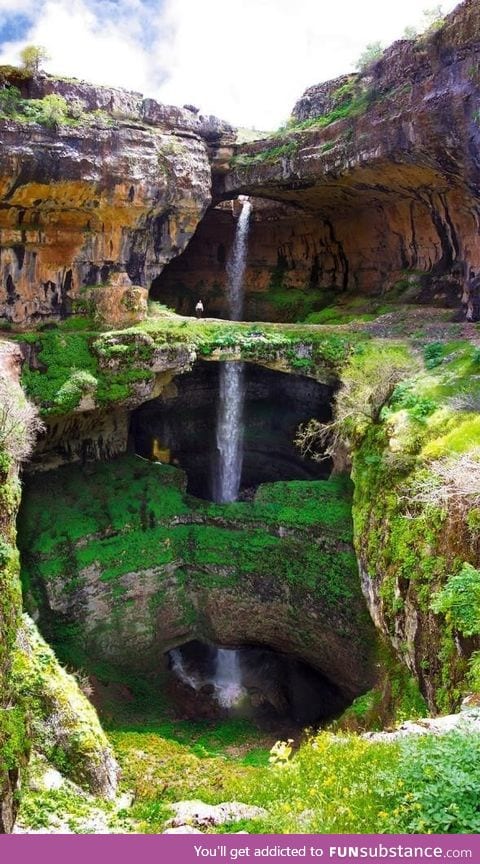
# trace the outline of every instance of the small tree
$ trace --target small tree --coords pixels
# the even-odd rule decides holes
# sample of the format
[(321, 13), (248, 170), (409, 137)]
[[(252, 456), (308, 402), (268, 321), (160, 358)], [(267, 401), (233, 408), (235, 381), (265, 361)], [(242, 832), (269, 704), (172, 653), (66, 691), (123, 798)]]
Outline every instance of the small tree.
[(415, 39), (418, 34), (418, 33), (417, 29), (413, 26), (411, 25), (407, 25), (404, 29), (402, 36), (405, 39), (411, 40)]
[(380, 58), (383, 53), (383, 47), (380, 41), (376, 41), (368, 44), (355, 65), (359, 71), (363, 71)]
[(441, 4), (423, 10), (423, 24), (425, 32), (427, 32), (439, 29), (443, 23), (443, 12)]
[(382, 410), (389, 400), (396, 386), (412, 368), (412, 362), (402, 349), (393, 346), (381, 355), (367, 348), (360, 347), (351, 357), (342, 374), (342, 385), (335, 396), (334, 407), (334, 420), (324, 423), (314, 418), (299, 427), (296, 433), (295, 444), (303, 454), (319, 462), (327, 456), (333, 457), (345, 447), (350, 450), (354, 444), (359, 444), (371, 424), (378, 422)]
[(40, 64), (50, 59), (49, 55), (45, 47), (38, 45), (26, 45), (20, 53), (22, 64), (25, 70), (33, 75), (37, 74), (40, 68)]
[(36, 407), (28, 401), (20, 385), (7, 379), (2, 379), (0, 383), (0, 450), (7, 454), (16, 462), (21, 462), (29, 456), (34, 446), (36, 435), (44, 429), (43, 424), (38, 415)]

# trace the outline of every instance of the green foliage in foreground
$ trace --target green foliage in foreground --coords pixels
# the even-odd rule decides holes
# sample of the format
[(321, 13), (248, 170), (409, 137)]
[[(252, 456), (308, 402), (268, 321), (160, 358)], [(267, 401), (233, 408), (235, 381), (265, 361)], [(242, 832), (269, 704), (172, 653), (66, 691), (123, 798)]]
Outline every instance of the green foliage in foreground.
[(477, 833), (480, 829), (478, 802), (480, 791), (480, 736), (452, 733), (442, 736), (426, 736), (394, 743), (374, 742), (352, 735), (334, 736), (326, 731), (306, 741), (286, 764), (255, 766), (209, 755), (199, 759), (186, 747), (151, 733), (117, 731), (110, 734), (124, 771), (124, 785), (135, 790), (136, 799), (132, 815), (141, 821), (140, 829), (147, 833), (159, 831), (167, 814), (168, 802), (186, 798), (198, 798), (213, 803), (229, 800), (238, 800), (264, 807), (269, 813), (264, 819), (219, 829), (219, 833), (244, 828), (252, 833)]

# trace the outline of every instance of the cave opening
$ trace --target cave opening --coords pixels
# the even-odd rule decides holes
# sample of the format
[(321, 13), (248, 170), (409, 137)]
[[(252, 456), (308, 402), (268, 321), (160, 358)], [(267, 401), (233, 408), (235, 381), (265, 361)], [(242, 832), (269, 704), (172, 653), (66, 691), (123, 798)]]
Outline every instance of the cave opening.
[[(337, 292), (344, 289), (345, 275), (343, 262), (320, 227), (299, 208), (285, 202), (254, 197), (249, 199), (252, 205), (243, 284), (244, 295), (241, 319), (245, 321), (265, 321), (276, 322), (307, 321), (309, 316), (330, 303)], [(194, 316), (197, 300), (202, 299), (206, 318), (230, 319), (228, 262), (234, 245), (240, 214), (242, 196), (235, 200), (225, 201), (209, 208), (184, 251), (169, 261), (151, 282), (149, 294), (150, 299), (165, 305), (181, 315)], [(320, 229), (321, 239), (315, 236)]]
[[(251, 363), (245, 363), (245, 396), (243, 416), (243, 455), (239, 499), (248, 500), (260, 484), (285, 480), (305, 480), (328, 479), (332, 468), (331, 460), (327, 458), (319, 462), (303, 457), (293, 442), (298, 425), (314, 417), (324, 422), (331, 418), (331, 405), (334, 388), (304, 376), (271, 370)], [(218, 459), (216, 432), (217, 411), (221, 362), (199, 361), (191, 372), (182, 375), (159, 397), (143, 404), (132, 413), (130, 432), (133, 449), (142, 457), (176, 465), (186, 472), (188, 480), (187, 492), (197, 498), (215, 500), (215, 467)]]
[(227, 717), (248, 718), (261, 727), (279, 731), (284, 727), (320, 726), (340, 715), (348, 706), (351, 701), (334, 682), (302, 660), (261, 645), (220, 646), (195, 639), (167, 652), (166, 656), (169, 673), (169, 693), (172, 703), (179, 714), (193, 721), (201, 719), (219, 719)]

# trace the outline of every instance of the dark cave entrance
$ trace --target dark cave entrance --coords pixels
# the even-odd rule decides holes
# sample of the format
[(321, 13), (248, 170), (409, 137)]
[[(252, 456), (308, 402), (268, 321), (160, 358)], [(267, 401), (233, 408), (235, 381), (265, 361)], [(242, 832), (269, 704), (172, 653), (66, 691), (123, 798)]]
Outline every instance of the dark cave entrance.
[[(270, 370), (251, 363), (245, 363), (245, 383), (243, 461), (239, 498), (249, 499), (259, 484), (284, 480), (305, 480), (328, 479), (332, 467), (329, 459), (318, 462), (303, 458), (293, 442), (299, 424), (315, 417), (322, 421), (330, 420), (333, 388), (306, 377)], [(145, 458), (154, 458), (180, 466), (187, 474), (189, 495), (212, 500), (216, 456), (216, 424), (221, 362), (199, 361), (192, 371), (177, 378), (171, 392), (145, 403), (133, 412), (130, 429), (133, 446), (136, 452)]]
[(263, 646), (243, 645), (237, 648), (220, 646), (193, 640), (167, 652), (170, 697), (180, 715), (192, 720), (237, 717), (249, 718), (262, 727), (279, 731), (284, 727), (319, 726), (337, 717), (347, 708), (351, 701), (338, 687), (320, 672), (301, 660)]
[[(318, 229), (299, 208), (288, 203), (255, 197), (250, 199), (252, 206), (243, 284), (244, 294), (242, 320), (247, 321), (291, 322), (307, 320), (309, 315), (328, 305), (346, 287), (346, 258), (329, 250), (321, 240), (319, 249), (313, 239), (302, 244), (301, 238), (305, 231), (314, 233)], [(151, 283), (149, 298), (165, 305), (181, 315), (194, 316), (196, 302), (201, 299), (204, 306), (204, 317), (230, 319), (227, 264), (232, 250), (241, 206), (239, 199), (222, 202), (208, 209), (184, 251), (168, 262)]]

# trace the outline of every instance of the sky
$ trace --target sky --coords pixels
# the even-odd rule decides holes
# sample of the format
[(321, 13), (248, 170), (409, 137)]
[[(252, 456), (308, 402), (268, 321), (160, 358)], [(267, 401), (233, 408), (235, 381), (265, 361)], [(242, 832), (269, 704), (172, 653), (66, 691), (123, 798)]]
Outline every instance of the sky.
[[(171, 105), (195, 104), (203, 113), (214, 114), (234, 124), (262, 130), (274, 129), (286, 121), (295, 102), (307, 87), (353, 70), (367, 43), (379, 40), (386, 46), (402, 35), (405, 26), (421, 26), (423, 9), (438, 5), (428, 0), (403, 0), (399, 3), (386, 0), (213, 0), (0, 0), (0, 63), (19, 63), (18, 53), (25, 44), (45, 45), (51, 58), (43, 67), (50, 73), (136, 90)], [(442, 9), (445, 14), (457, 6), (457, 0), (443, 0)]]

